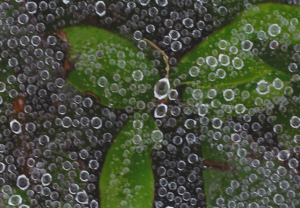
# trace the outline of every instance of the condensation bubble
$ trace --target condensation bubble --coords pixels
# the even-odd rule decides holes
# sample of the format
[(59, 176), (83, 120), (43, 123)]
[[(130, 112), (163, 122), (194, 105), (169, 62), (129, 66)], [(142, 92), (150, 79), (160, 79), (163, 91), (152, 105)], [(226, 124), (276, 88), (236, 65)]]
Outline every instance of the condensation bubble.
[(28, 15), (24, 14), (20, 14), (18, 17), (18, 22), (21, 24), (26, 24), (27, 23), (29, 19)]
[(29, 187), (30, 183), (28, 178), (23, 174), (21, 175), (19, 175), (17, 179), (17, 185), (21, 190), (25, 190)]
[(234, 100), (235, 95), (232, 89), (227, 89), (223, 91), (223, 96), (226, 101), (230, 101)]
[(263, 40), (266, 39), (266, 33), (263, 31), (261, 30), (257, 32), (257, 36), (259, 40)]
[(141, 144), (142, 140), (141, 136), (139, 135), (134, 135), (132, 139), (133, 143), (136, 144)]
[(8, 203), (9, 205), (13, 206), (17, 206), (21, 204), (22, 202), (22, 197), (19, 195), (13, 195), (9, 198)]
[(192, 66), (189, 71), (190, 76), (194, 77), (198, 76), (198, 75), (200, 71), (200, 69), (196, 66)]
[(101, 17), (105, 15), (106, 13), (106, 4), (102, 1), (97, 1), (95, 5), (95, 10), (97, 14)]
[(169, 33), (169, 38), (170, 36), (172, 40), (178, 40), (181, 36), (179, 32), (175, 30), (171, 30)]
[(236, 57), (232, 60), (232, 65), (233, 65), (235, 69), (239, 70), (243, 68), (244, 64), (242, 60), (240, 58)]
[(163, 104), (159, 104), (156, 108), (154, 112), (154, 117), (157, 118), (161, 118), (165, 117), (168, 109), (167, 105)]
[(285, 201), (284, 197), (280, 194), (275, 194), (275, 196), (273, 198), (274, 202), (278, 205), (281, 205), (284, 201), (285, 203)]
[(76, 201), (81, 204), (88, 204), (88, 196), (85, 191), (80, 191), (82, 192), (78, 192), (75, 198)]
[(151, 134), (151, 138), (154, 142), (158, 143), (156, 142), (162, 142), (163, 140), (163, 133), (159, 130), (155, 130), (154, 131), (153, 130)]
[(194, 27), (194, 23), (192, 19), (190, 18), (184, 18), (182, 22), (183, 22), (183, 25), (187, 28), (193, 28)]
[(172, 51), (176, 52), (182, 49), (182, 43), (179, 41), (175, 41), (171, 43), (171, 47)]
[(13, 119), (10, 123), (10, 127), (13, 133), (14, 132), (15, 134), (19, 134), (22, 133), (22, 129), (21, 125), (18, 121), (14, 119), (14, 121)]
[(208, 56), (206, 59), (206, 63), (211, 67), (216, 67), (218, 63), (216, 58), (212, 56)]
[(253, 33), (254, 30), (252, 25), (251, 24), (247, 24), (244, 26), (244, 30), (246, 34), (249, 34)]
[(139, 0), (139, 3), (143, 6), (147, 6), (149, 4), (150, 0)]
[(226, 49), (228, 45), (227, 41), (223, 40), (221, 40), (218, 45), (220, 46), (218, 47), (222, 50), (225, 50)]
[(288, 67), (288, 70), (291, 72), (296, 72), (298, 68), (297, 64), (295, 63), (290, 63)]
[(154, 88), (154, 95), (157, 99), (161, 100), (167, 97), (169, 92), (170, 92), (170, 86), (169, 79), (167, 78), (162, 78), (164, 79), (160, 79), (156, 84)]
[(267, 94), (270, 92), (270, 88), (268, 82), (264, 80), (260, 80), (257, 84), (257, 86), (256, 91), (260, 94), (262, 95)]
[(0, 173), (4, 172), (4, 171), (6, 167), (6, 165), (4, 163), (0, 162)]
[(52, 178), (51, 174), (47, 173), (45, 174), (43, 174), (42, 178), (41, 176), (41, 181), (43, 186), (47, 186), (50, 185), (51, 181), (52, 183)]
[(278, 78), (275, 78), (272, 84), (273, 84), (273, 87), (278, 90), (281, 90), (284, 86), (283, 82)]
[(192, 164), (198, 162), (198, 156), (195, 154), (190, 154), (188, 157), (188, 162)]
[(207, 114), (208, 113), (208, 109), (209, 109), (207, 105), (203, 104), (201, 104), (198, 108), (198, 115), (203, 116)]
[(92, 123), (90, 124), (94, 127), (92, 128), (99, 129), (102, 127), (102, 120), (98, 117), (93, 117), (90, 122)]
[(253, 44), (254, 43), (248, 40), (244, 40), (246, 41), (242, 41), (242, 47), (243, 51), (250, 51), (252, 48)]
[(219, 54), (219, 58), (218, 59), (221, 65), (224, 66), (228, 66), (230, 64), (230, 60), (229, 56), (223, 54)]
[(134, 39), (139, 40), (141, 40), (143, 36), (141, 31), (136, 30), (133, 35)]
[(273, 24), (269, 26), (268, 30), (268, 34), (273, 37), (274, 37), (280, 34), (281, 32), (281, 27), (277, 24)]
[(0, 91), (1, 93), (6, 91), (6, 84), (5, 83), (0, 81)]
[(168, 96), (170, 100), (174, 100), (178, 98), (178, 91), (176, 89), (172, 89), (172, 91), (171, 89)]
[[(156, 4), (162, 7), (164, 7), (168, 5), (168, 0), (155, 0)], [(148, 5), (148, 2), (147, 3)]]
[(241, 138), (239, 134), (235, 133), (234, 133), (232, 134), (231, 135), (231, 140), (235, 142), (240, 142), (241, 140)]
[(103, 76), (98, 79), (98, 85), (101, 87), (105, 87), (108, 83), (108, 79), (107, 81), (106, 77)]
[(203, 94), (201, 90), (199, 89), (195, 89), (194, 91), (193, 89), (192, 95), (195, 100), (201, 100), (202, 97), (203, 99)]
[(197, 122), (195, 120), (191, 119), (186, 119), (184, 125), (187, 129), (191, 129), (195, 127)]
[(70, 0), (63, 0), (64, 5), (65, 4), (69, 4), (70, 2)]
[(143, 72), (141, 70), (137, 70), (133, 72), (132, 75), (133, 79), (136, 81), (142, 81), (144, 77)]
[(221, 69), (217, 69), (216, 74), (217, 77), (221, 79), (224, 79), (226, 76), (226, 74), (225, 70)]
[(290, 120), (290, 125), (294, 128), (299, 128), (300, 126), (300, 118), (297, 116), (293, 116)]
[(223, 121), (221, 119), (217, 118), (213, 118), (212, 120), (212, 124), (213, 128), (217, 129), (221, 129), (222, 125), (223, 125)]
[(27, 11), (31, 14), (33, 14), (37, 12), (37, 4), (34, 2), (30, 1), (26, 3), (26, 7)]

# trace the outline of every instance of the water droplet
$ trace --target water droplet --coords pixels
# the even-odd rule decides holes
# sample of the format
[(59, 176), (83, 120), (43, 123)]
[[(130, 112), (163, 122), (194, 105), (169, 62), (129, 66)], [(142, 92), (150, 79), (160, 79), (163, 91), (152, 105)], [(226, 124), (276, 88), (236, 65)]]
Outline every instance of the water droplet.
[(102, 1), (98, 1), (97, 3), (96, 1), (95, 7), (96, 13), (101, 17), (105, 15), (106, 13), (106, 4)]
[(22, 128), (20, 123), (16, 120), (15, 119), (10, 122), (10, 127), (13, 133), (14, 132), (16, 134), (20, 134), (22, 132)]
[(296, 116), (293, 116), (290, 120), (290, 125), (294, 128), (299, 128), (300, 126), (300, 118)]
[(157, 99), (161, 100), (167, 97), (169, 92), (170, 92), (170, 86), (169, 79), (167, 78), (162, 78), (164, 79), (160, 79), (156, 84), (154, 88), (154, 95)]
[(22, 197), (19, 195), (13, 195), (9, 198), (8, 203), (9, 205), (13, 206), (17, 206), (21, 204), (22, 202)]
[(165, 117), (168, 109), (167, 105), (163, 104), (159, 104), (156, 108), (154, 112), (154, 117), (157, 118), (161, 118)]
[(27, 11), (31, 14), (33, 14), (37, 12), (37, 4), (34, 2), (30, 1), (26, 3), (26, 7)]
[(273, 24), (269, 26), (268, 30), (268, 34), (273, 37), (274, 37), (280, 34), (281, 32), (281, 27), (277, 24)]
[(154, 132), (153, 130), (151, 134), (151, 138), (154, 142), (159, 143), (157, 142), (162, 142), (163, 140), (163, 133), (159, 130), (154, 130)]
[(270, 92), (270, 88), (268, 82), (264, 81), (266, 80), (262, 80), (258, 82), (257, 85), (256, 91), (260, 94), (262, 95), (267, 94)]

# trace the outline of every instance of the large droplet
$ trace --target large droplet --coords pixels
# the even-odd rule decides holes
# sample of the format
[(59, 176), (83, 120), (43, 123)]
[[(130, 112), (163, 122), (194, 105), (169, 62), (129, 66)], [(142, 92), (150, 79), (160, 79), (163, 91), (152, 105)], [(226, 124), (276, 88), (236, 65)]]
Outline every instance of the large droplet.
[(154, 112), (154, 117), (157, 118), (161, 118), (165, 117), (168, 109), (167, 105), (163, 104), (161, 104), (157, 106)]
[(169, 79), (167, 78), (162, 78), (164, 79), (160, 79), (157, 83), (154, 88), (154, 95), (157, 99), (161, 99), (159, 100), (166, 98), (170, 90), (170, 86)]
[(15, 119), (10, 122), (10, 127), (12, 131), (16, 134), (20, 134), (22, 132), (22, 128), (20, 123), (16, 120)]
[(105, 15), (106, 13), (106, 6), (104, 2), (103, 1), (99, 1), (97, 2), (96, 2), (95, 6), (95, 10), (97, 14), (101, 17)]
[(26, 190), (29, 186), (30, 183), (28, 178), (23, 174), (21, 175), (19, 175), (17, 179), (17, 187), (18, 187), (22, 190)]

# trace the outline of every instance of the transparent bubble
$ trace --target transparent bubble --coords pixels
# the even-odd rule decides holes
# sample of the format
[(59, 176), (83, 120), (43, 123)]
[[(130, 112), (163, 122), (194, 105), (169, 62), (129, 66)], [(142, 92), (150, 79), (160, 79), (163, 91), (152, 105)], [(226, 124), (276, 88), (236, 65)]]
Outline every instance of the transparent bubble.
[(51, 174), (47, 173), (45, 174), (43, 174), (42, 178), (41, 176), (41, 181), (43, 186), (47, 186), (50, 185), (51, 181), (52, 183), (52, 178)]
[(268, 30), (268, 34), (273, 37), (274, 37), (280, 34), (281, 32), (281, 27), (277, 24), (273, 24), (269, 26)]
[(10, 127), (13, 133), (18, 134), (22, 133), (22, 129), (21, 125), (18, 121), (14, 119), (14, 121), (13, 119), (10, 123)]
[(139, 3), (143, 6), (147, 6), (149, 4), (150, 0), (139, 0)]
[(164, 79), (160, 79), (156, 84), (154, 88), (154, 95), (157, 99), (161, 100), (167, 97), (170, 90), (170, 86), (169, 79), (167, 78), (162, 78)]
[(219, 47), (221, 50), (225, 50), (226, 49), (228, 44), (227, 41), (223, 40), (222, 39), (219, 43)]
[(277, 205), (281, 205), (284, 201), (285, 203), (285, 201), (284, 197), (280, 194), (275, 194), (274, 198), (273, 196), (273, 200)]
[(17, 179), (17, 188), (18, 186), (21, 190), (25, 190), (29, 187), (30, 183), (28, 178), (23, 174), (21, 175), (19, 175)]
[(151, 135), (151, 139), (155, 142), (162, 142), (163, 140), (163, 133), (159, 130), (155, 130), (153, 131), (152, 131)]
[(232, 63), (235, 69), (239, 70), (243, 68), (244, 64), (242, 60), (240, 58), (236, 57), (232, 60)]
[(231, 135), (231, 140), (235, 142), (240, 142), (241, 140), (241, 138), (239, 134), (235, 133), (234, 133), (232, 134)]
[(4, 171), (6, 167), (6, 165), (4, 163), (0, 162), (0, 173), (4, 172)]
[(26, 3), (26, 7), (27, 11), (31, 14), (35, 14), (37, 11), (37, 4), (34, 2), (30, 1)]
[(257, 84), (257, 86), (256, 91), (260, 94), (262, 95), (267, 94), (270, 92), (270, 88), (268, 82), (264, 80), (260, 80)]
[(9, 198), (8, 203), (9, 205), (13, 206), (17, 206), (21, 204), (22, 202), (22, 197), (19, 195), (13, 195)]
[(98, 79), (98, 85), (101, 87), (105, 87), (108, 83), (108, 79), (107, 81), (106, 77), (103, 76)]
[(182, 49), (182, 43), (179, 41), (174, 41), (171, 43), (171, 47), (172, 51), (176, 52)]
[(211, 67), (216, 67), (218, 63), (216, 58), (212, 56), (208, 56), (206, 59), (206, 63)]
[(78, 203), (83, 204), (88, 204), (88, 196), (85, 191), (81, 191), (77, 193), (75, 199)]
[(278, 90), (281, 90), (284, 86), (283, 82), (278, 78), (275, 78), (272, 84), (273, 84), (273, 87)]
[(154, 117), (157, 118), (161, 118), (165, 117), (168, 109), (167, 105), (163, 104), (159, 104), (156, 108), (154, 112)]
[(92, 128), (99, 129), (102, 127), (102, 120), (98, 117), (93, 117), (90, 122), (92, 123), (90, 124), (94, 127)]
[(97, 1), (95, 5), (95, 10), (97, 15), (99, 15), (101, 17), (105, 15), (106, 13), (106, 6), (105, 2), (101, 1)]
[(223, 91), (223, 96), (226, 101), (230, 101), (234, 100), (234, 97), (235, 95), (232, 89), (227, 89)]
[(198, 75), (200, 71), (200, 69), (196, 66), (192, 66), (189, 71), (190, 76), (194, 77), (198, 76)]
[(243, 51), (250, 51), (252, 48), (253, 44), (254, 43), (248, 40), (244, 41), (242, 41), (242, 47)]
[(139, 70), (137, 70), (133, 72), (132, 75), (133, 79), (136, 81), (142, 81), (144, 77), (143, 72)]
[(300, 118), (296, 116), (293, 116), (290, 120), (290, 125), (294, 128), (299, 128), (300, 126)]
[(6, 91), (6, 84), (4, 82), (0, 82), (0, 91), (1, 93)]
[(229, 56), (223, 54), (219, 54), (219, 58), (218, 59), (221, 65), (224, 66), (228, 66), (230, 64), (230, 60)]

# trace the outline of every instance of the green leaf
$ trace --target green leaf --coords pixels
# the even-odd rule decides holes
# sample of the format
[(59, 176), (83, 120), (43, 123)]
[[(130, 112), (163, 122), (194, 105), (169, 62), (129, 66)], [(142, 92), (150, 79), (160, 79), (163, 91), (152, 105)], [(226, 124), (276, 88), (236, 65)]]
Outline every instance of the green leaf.
[[(114, 108), (123, 109), (130, 104), (135, 109), (144, 109), (147, 103), (153, 99), (154, 95), (154, 86), (160, 78), (157, 67), (164, 69), (163, 64), (163, 60), (154, 59), (152, 53), (156, 49), (148, 43), (148, 48), (143, 51), (139, 50), (136, 46), (124, 39), (103, 29), (89, 26), (77, 26), (63, 29), (67, 35), (67, 39), (71, 46), (70, 58), (75, 64), (75, 69), (69, 75), (67, 81), (76, 88), (82, 92), (90, 92), (96, 95), (99, 99), (101, 104)], [(146, 41), (141, 41), (146, 44)]]
[[(278, 54), (274, 51), (279, 49), (282, 45), (286, 45), (293, 50), (293, 46), (297, 44), (298, 37), (295, 28), (300, 9), (295, 7), (278, 4), (261, 4), (243, 12), (233, 23), (209, 36), (206, 40), (201, 43), (182, 59), (173, 72), (171, 72), (171, 82), (180, 78), (180, 85), (187, 85), (186, 89), (183, 94), (183, 100), (192, 106), (204, 104), (208, 104), (208, 108), (219, 109), (221, 104), (228, 110), (223, 110), (231, 115), (239, 114), (252, 107), (257, 103), (255, 99), (260, 98), (264, 100), (282, 96), (286, 94), (284, 89), (291, 85), (291, 78), (294, 72), (289, 69), (289, 64), (294, 61), (289, 58), (284, 66), (281, 62), (279, 66), (276, 64), (282, 60), (278, 57), (274, 61), (270, 55), (266, 57), (265, 50), (272, 54)], [(285, 52), (285, 49), (281, 49), (281, 56), (285, 58), (290, 56), (290, 52)], [(276, 49), (268, 49), (271, 43), (276, 45), (275, 40), (279, 45)], [(242, 108), (246, 107), (241, 111), (235, 109)], [(235, 106), (239, 104), (244, 106)], [(282, 54), (289, 54), (284, 56)]]
[(152, 117), (148, 118), (148, 120), (144, 121), (137, 120), (132, 117), (126, 124), (121, 132), (118, 136), (108, 152), (100, 177), (100, 194), (101, 206), (106, 208), (121, 207), (152, 208), (154, 189), (154, 180), (151, 165), (152, 167), (150, 154), (153, 146), (153, 142), (150, 138), (153, 131), (157, 132), (158, 130)]

